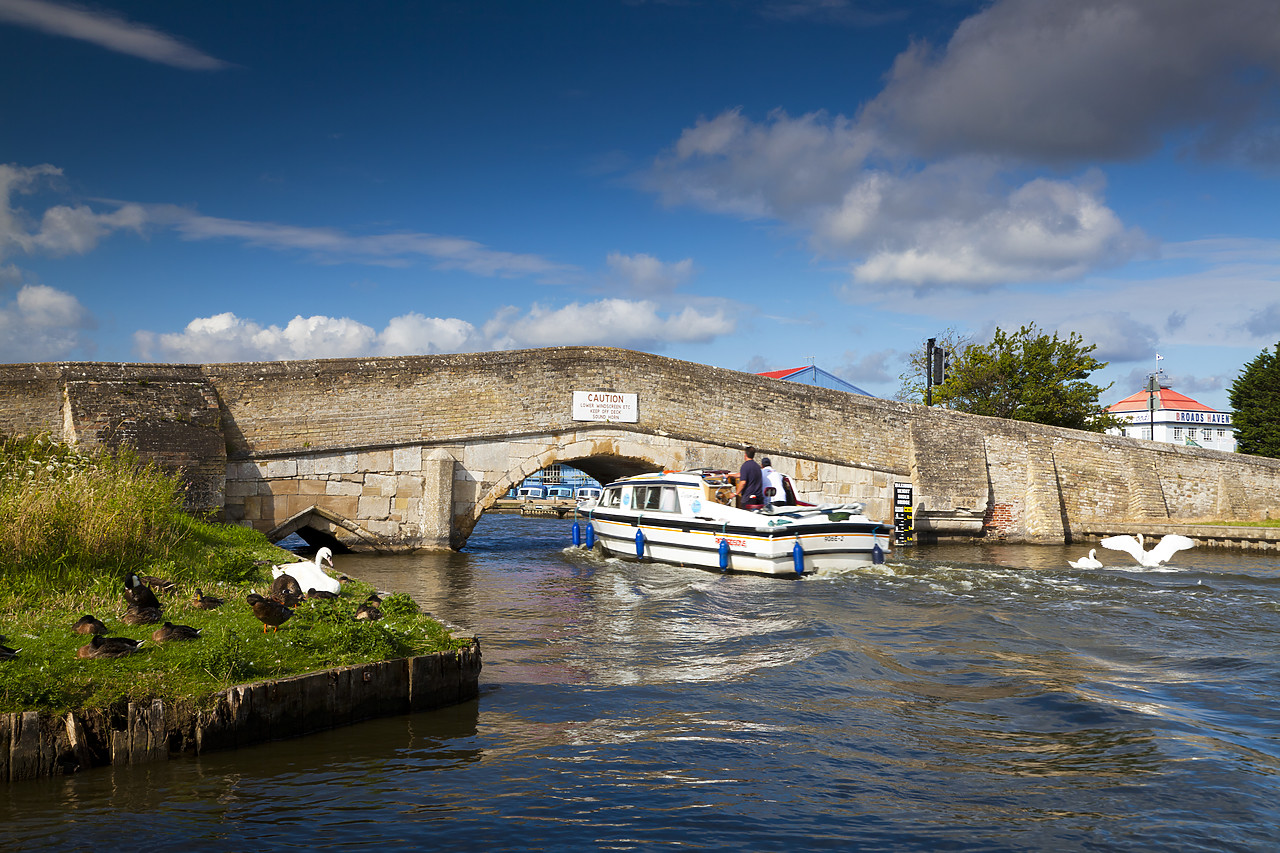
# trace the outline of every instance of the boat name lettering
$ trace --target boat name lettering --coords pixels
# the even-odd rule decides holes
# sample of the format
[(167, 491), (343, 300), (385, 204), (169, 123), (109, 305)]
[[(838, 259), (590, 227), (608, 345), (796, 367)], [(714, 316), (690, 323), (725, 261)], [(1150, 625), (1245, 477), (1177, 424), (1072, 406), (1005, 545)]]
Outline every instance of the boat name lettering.
[(725, 537), (716, 537), (717, 545), (721, 542), (727, 542), (732, 547), (745, 547), (746, 543), (745, 539), (733, 539)]

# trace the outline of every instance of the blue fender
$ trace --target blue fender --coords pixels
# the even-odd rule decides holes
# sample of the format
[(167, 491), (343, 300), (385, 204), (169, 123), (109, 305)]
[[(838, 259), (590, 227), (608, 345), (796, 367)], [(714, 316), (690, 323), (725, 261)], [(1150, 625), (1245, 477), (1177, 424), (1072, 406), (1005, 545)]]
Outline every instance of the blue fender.
[(593, 549), (595, 542), (595, 537), (593, 525), (589, 522), (586, 526), (585, 531), (585, 545), (588, 550)]
[(802, 575), (804, 566), (804, 552), (798, 537), (794, 545), (792, 553), (795, 572)]
[(645, 542), (644, 535), (642, 530), (637, 530), (635, 539), (636, 543), (636, 551), (637, 559), (643, 560), (644, 556), (644, 546)]
[(581, 545), (581, 528), (579, 522), (575, 520), (572, 526), (572, 531), (571, 535), (572, 543), (575, 547)]
[(727, 570), (729, 563), (729, 545), (726, 539), (722, 538), (718, 546), (719, 556), (719, 566), (722, 571)]

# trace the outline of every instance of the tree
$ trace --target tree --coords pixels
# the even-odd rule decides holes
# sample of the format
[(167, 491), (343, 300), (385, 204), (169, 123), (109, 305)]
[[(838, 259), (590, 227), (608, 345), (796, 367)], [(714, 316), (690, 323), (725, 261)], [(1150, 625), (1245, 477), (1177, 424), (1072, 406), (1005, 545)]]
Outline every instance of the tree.
[(1280, 342), (1273, 351), (1264, 349), (1257, 357), (1243, 367), (1242, 371), (1229, 389), (1229, 400), (1234, 411), (1233, 418), (1238, 452), (1280, 459)]
[[(901, 386), (894, 399), (904, 402), (924, 402), (926, 397), (926, 353), (927, 341), (923, 338), (909, 360), (907, 370), (899, 376)], [(973, 343), (971, 338), (960, 335), (953, 326), (935, 337), (935, 346), (941, 348), (954, 355)]]
[(1084, 345), (1082, 337), (1073, 332), (1065, 339), (1042, 332), (1032, 323), (1011, 334), (997, 328), (989, 345), (970, 344), (952, 357), (949, 372), (943, 384), (934, 388), (933, 395), (935, 402), (958, 411), (1099, 432), (1117, 424), (1097, 399), (1110, 385), (1100, 387), (1087, 381), (1092, 373), (1108, 365), (1091, 356), (1097, 345)]

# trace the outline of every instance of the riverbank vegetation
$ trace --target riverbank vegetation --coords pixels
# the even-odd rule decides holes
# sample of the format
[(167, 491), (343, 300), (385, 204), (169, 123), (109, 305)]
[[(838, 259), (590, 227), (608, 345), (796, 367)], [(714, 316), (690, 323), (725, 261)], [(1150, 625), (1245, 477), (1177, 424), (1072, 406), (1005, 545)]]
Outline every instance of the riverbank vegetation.
[[(43, 436), (0, 440), (0, 645), (20, 650), (15, 658), (0, 658), (0, 711), (108, 708), (124, 701), (158, 698), (198, 700), (233, 684), (462, 647), (471, 640), (454, 638), (444, 626), (422, 613), (408, 595), (384, 596), (381, 621), (355, 621), (354, 611), (373, 589), (357, 580), (346, 585), (336, 601), (305, 600), (278, 632), (266, 633), (244, 598), (251, 591), (266, 595), (272, 582), (270, 565), (296, 559), (251, 529), (205, 522), (183, 511), (184, 489), (180, 478), (130, 454), (85, 454)], [(130, 571), (171, 581), (171, 589), (156, 588), (164, 621), (201, 629), (197, 640), (156, 643), (151, 636), (160, 624), (125, 625), (124, 577)], [(110, 636), (144, 640), (140, 652), (117, 658), (78, 659), (77, 650), (92, 638), (72, 631), (74, 623), (88, 613), (105, 623)], [(204, 610), (192, 603), (197, 590), (225, 601), (217, 609)]]

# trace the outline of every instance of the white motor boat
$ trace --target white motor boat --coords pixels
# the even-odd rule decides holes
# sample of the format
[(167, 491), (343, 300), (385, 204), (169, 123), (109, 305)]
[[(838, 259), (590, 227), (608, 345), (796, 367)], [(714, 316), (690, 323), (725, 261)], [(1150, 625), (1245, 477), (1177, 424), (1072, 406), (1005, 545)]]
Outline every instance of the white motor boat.
[(892, 526), (868, 520), (861, 503), (845, 504), (778, 506), (755, 512), (733, 506), (733, 487), (726, 471), (700, 470), (646, 474), (621, 479), (606, 486), (598, 499), (580, 503), (578, 511), (588, 519), (586, 542), (614, 556), (719, 570), (787, 576), (882, 563), (892, 539)]

